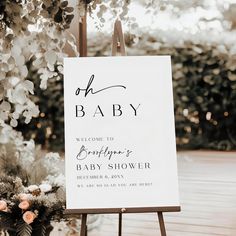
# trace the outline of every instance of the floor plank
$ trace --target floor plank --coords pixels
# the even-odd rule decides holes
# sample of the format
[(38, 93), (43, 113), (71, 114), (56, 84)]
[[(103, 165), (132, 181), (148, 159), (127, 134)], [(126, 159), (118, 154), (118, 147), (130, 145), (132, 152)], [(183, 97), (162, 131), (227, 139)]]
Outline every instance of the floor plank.
[[(193, 151), (189, 152), (178, 152), (178, 159), (179, 183), (181, 205), (182, 211), (179, 213), (165, 213), (164, 215), (166, 226), (168, 236), (236, 236), (236, 152), (214, 152)], [(155, 236), (160, 235), (157, 219), (157, 215), (153, 213), (149, 214), (128, 214), (123, 216), (123, 236)], [(89, 232), (88, 236), (112, 236), (118, 235), (117, 215), (101, 215), (99, 225)], [(59, 231), (62, 233), (54, 235), (65, 235), (65, 231)]]

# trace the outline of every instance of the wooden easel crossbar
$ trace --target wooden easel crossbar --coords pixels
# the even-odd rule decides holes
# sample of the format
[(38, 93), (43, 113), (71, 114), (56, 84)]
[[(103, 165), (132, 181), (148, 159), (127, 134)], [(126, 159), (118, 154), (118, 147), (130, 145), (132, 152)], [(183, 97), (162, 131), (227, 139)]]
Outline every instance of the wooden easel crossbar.
[(81, 227), (80, 236), (87, 236), (87, 215), (90, 214), (118, 214), (119, 216), (118, 231), (118, 236), (122, 236), (122, 216), (123, 214), (136, 213), (157, 213), (160, 228), (161, 234), (161, 236), (166, 236), (165, 224), (164, 223), (163, 212), (179, 212), (181, 207), (177, 206), (173, 206), (171, 207), (151, 207), (123, 208), (119, 208), (91, 209), (69, 209), (65, 210), (65, 214), (70, 215), (82, 215), (82, 220)]
[[(162, 207), (147, 207), (125, 208), (110, 208), (100, 209), (102, 208), (94, 209), (68, 209), (63, 212), (67, 215), (82, 215), (82, 219), (80, 232), (80, 236), (87, 236), (87, 214), (119, 214), (118, 231), (118, 236), (122, 236), (122, 218), (123, 214), (134, 213), (157, 213), (160, 228), (161, 236), (167, 236), (163, 216), (163, 212), (178, 212), (181, 210), (180, 206), (164, 206)], [(117, 56), (118, 53), (122, 56), (126, 56), (124, 36), (122, 30), (122, 26), (120, 21), (116, 20), (114, 27), (114, 32), (112, 38), (112, 56)], [(87, 56), (87, 50), (82, 47), (87, 45), (84, 38), (85, 37), (80, 37), (84, 40), (81, 40), (82, 44), (81, 52), (81, 56)], [(83, 36), (87, 34), (86, 33), (85, 27), (83, 24), (81, 31), (83, 34)], [(86, 22), (86, 20), (83, 21)]]

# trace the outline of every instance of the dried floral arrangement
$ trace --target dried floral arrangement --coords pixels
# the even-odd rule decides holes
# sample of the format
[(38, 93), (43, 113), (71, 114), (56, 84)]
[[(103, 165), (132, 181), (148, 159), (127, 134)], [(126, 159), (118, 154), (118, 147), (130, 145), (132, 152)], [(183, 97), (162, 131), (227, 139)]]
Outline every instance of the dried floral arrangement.
[(9, 235), (48, 235), (52, 229), (51, 220), (60, 220), (64, 218), (63, 211), (65, 208), (65, 189), (63, 169), (64, 162), (58, 153), (48, 153), (43, 156), (38, 156), (39, 151), (35, 147), (33, 140), (25, 141), (19, 132), (17, 132), (11, 127), (5, 124), (0, 133), (0, 167), (1, 171), (0, 180), (0, 230), (7, 230)]
[(52, 227), (50, 223), (52, 219), (56, 220), (62, 218), (64, 206), (64, 202), (59, 200), (58, 199), (58, 194), (59, 188), (46, 183), (42, 183), (40, 186), (35, 185), (31, 185), (27, 187), (24, 187), (20, 178), (16, 177), (16, 178), (4, 176), (0, 176), (0, 185), (5, 186), (0, 192), (1, 196), (5, 196), (5, 200), (0, 200), (0, 229), (7, 230), (9, 235), (39, 235), (41, 236), (48, 235), (52, 229)]

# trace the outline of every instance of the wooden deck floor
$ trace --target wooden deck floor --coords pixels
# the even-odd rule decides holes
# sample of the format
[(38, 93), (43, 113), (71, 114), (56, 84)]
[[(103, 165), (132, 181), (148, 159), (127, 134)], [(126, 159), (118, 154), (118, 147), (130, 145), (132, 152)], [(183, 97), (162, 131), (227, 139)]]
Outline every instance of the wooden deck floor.
[[(236, 236), (236, 152), (227, 153), (221, 152), (179, 152), (178, 157), (179, 180), (180, 190), (180, 198), (182, 211), (179, 213), (164, 213), (167, 233), (168, 236)], [(128, 214), (123, 216), (123, 236), (156, 236), (160, 235), (156, 214)], [(101, 215), (99, 226), (90, 231), (88, 236), (113, 236), (117, 235), (117, 216), (113, 215)]]

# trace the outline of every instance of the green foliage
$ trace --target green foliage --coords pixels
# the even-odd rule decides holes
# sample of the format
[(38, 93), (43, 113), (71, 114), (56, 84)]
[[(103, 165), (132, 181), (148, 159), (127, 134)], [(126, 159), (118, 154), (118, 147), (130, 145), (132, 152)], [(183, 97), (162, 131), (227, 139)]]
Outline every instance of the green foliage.
[[(12, 29), (14, 33), (19, 33), (20, 31), (27, 32), (29, 24), (34, 24), (41, 16), (45, 18), (49, 19), (56, 23), (60, 29), (68, 29), (74, 17), (73, 13), (74, 9), (68, 5), (68, 1), (60, 0), (24, 0), (26, 1), (18, 0), (0, 0), (0, 35), (1, 37), (5, 36), (9, 37), (11, 34), (11, 40), (13, 37), (12, 33), (10, 34), (8, 28)], [(5, 40), (10, 40), (5, 38)], [(27, 14), (24, 13), (27, 11)]]
[[(0, 144), (0, 168), (2, 172), (5, 176), (0, 175), (0, 196), (4, 195), (5, 196), (6, 196), (15, 190), (14, 179), (12, 176), (17, 176), (22, 179), (22, 180), (25, 184), (28, 180), (28, 177), (25, 171), (22, 167), (19, 162), (19, 158), (17, 158), (17, 153), (18, 155), (16, 148), (13, 144), (14, 143), (9, 143), (7, 144)], [(2, 183), (3, 179), (8, 179), (4, 185), (5, 186), (1, 186), (1, 181)]]
[(73, 8), (68, 6), (68, 1), (52, 0), (54, 1), (48, 0), (43, 0), (43, 6), (42, 4), (43, 11), (42, 13), (44, 17), (48, 18), (52, 18), (55, 22), (61, 24), (61, 26), (65, 29), (69, 28), (71, 22), (74, 17), (75, 16), (71, 13), (75, 10)]
[(0, 177), (0, 200), (3, 199), (9, 199), (15, 194), (17, 194), (23, 191), (23, 187), (21, 179), (17, 177), (12, 177), (5, 174), (1, 174)]
[(31, 236), (32, 230), (32, 226), (26, 223), (23, 220), (19, 222), (16, 227), (16, 235), (19, 236)]
[(235, 122), (236, 116), (236, 112), (233, 105), (236, 104), (236, 71), (234, 58), (229, 58), (228, 53), (222, 53), (217, 47), (197, 45), (187, 45), (187, 47), (172, 49), (171, 52), (173, 63), (173, 81), (175, 105), (176, 126), (177, 142), (180, 148), (202, 148), (224, 150), (230, 150), (236, 148), (236, 126)]
[(12, 213), (1, 211), (0, 212), (0, 230), (7, 230), (7, 231), (9, 235), (20, 236), (44, 236), (49, 235), (53, 228), (50, 224), (50, 220), (43, 222), (36, 220), (32, 224), (28, 224), (22, 220), (20, 220), (16, 223), (14, 222)]
[(14, 221), (13, 221), (10, 213), (2, 211), (0, 211), (0, 230), (3, 229), (12, 231), (11, 230), (15, 231), (14, 230)]
[(32, 98), (36, 104), (40, 106), (40, 113), (39, 117), (33, 120), (28, 124), (24, 124), (23, 119), (17, 128), (18, 130), (23, 131), (24, 135), (27, 139), (33, 138), (37, 143), (41, 144), (46, 148), (50, 147), (51, 150), (62, 150), (64, 143), (64, 112), (63, 81), (62, 74), (61, 77), (51, 78), (48, 82), (48, 87), (46, 90), (42, 90), (39, 88), (40, 82), (38, 75), (35, 71), (30, 71), (29, 76), (34, 83), (36, 88), (35, 94)]
[(39, 224), (35, 226), (32, 232), (32, 235), (37, 236), (45, 236), (46, 234), (46, 226), (41, 224)]
[(223, 45), (196, 45), (192, 43), (187, 43), (182, 47), (177, 47), (173, 48), (163, 45), (158, 49), (149, 48), (148, 54), (163, 55), (171, 55), (172, 59), (173, 87), (174, 96), (175, 114), (176, 138), (178, 148), (183, 149), (200, 149), (231, 150), (236, 148), (236, 113), (234, 106), (236, 103), (236, 69), (235, 56), (231, 54), (229, 49)]
[[(11, 25), (16, 24), (17, 21), (16, 20), (21, 16), (19, 15), (22, 10), (22, 1), (20, 0), (19, 1), (15, 0), (1, 0), (0, 5), (0, 25), (5, 24), (10, 27)], [(14, 12), (14, 16), (13, 14)]]

